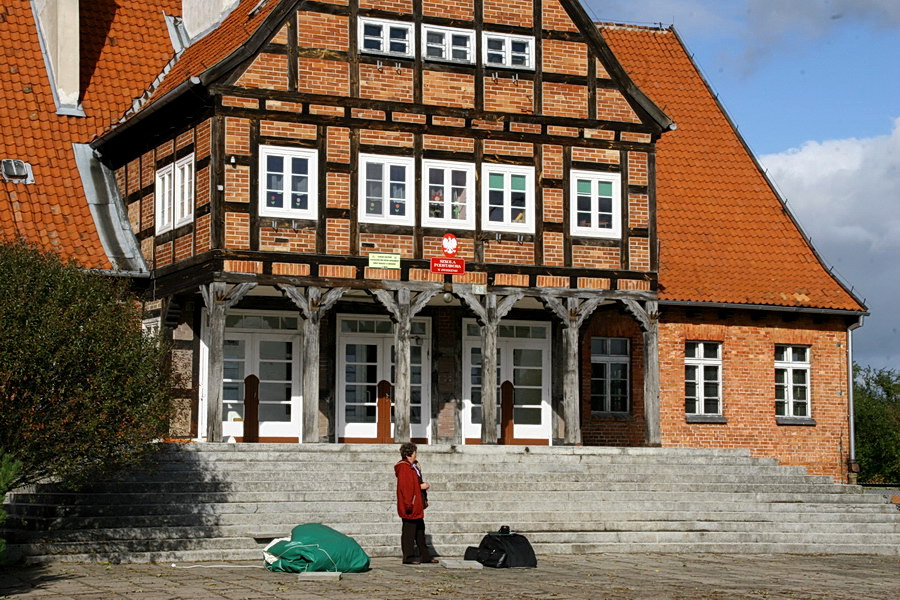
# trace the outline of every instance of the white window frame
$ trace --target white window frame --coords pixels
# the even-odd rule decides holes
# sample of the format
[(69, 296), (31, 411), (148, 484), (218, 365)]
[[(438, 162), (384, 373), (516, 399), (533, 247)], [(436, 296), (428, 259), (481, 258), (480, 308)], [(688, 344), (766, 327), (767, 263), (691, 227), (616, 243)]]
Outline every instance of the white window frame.
[[(423, 30), (421, 42), (422, 56), (423, 60), (430, 61), (438, 61), (471, 64), (474, 62), (475, 54), (475, 32), (471, 30), (430, 25), (423, 25)], [(443, 53), (442, 57), (429, 56), (428, 51), (428, 47), (437, 45), (429, 43), (428, 38), (429, 33), (438, 33), (444, 36), (443, 42), (441, 46)], [(464, 36), (468, 39), (467, 58), (463, 59), (453, 57), (453, 50), (460, 47), (453, 45), (453, 36)]]
[[(592, 386), (589, 401), (593, 412), (597, 412), (617, 414), (630, 414), (632, 404), (630, 383), (631, 377), (630, 342), (629, 338), (623, 338), (596, 336), (591, 339), (591, 373), (590, 378)], [(624, 411), (612, 410), (610, 384), (612, 380), (611, 375), (613, 365), (624, 365), (626, 370), (626, 407)], [(593, 383), (595, 379), (593, 375), (593, 368), (594, 364), (606, 364), (606, 376), (601, 400), (603, 405), (601, 409), (595, 409), (593, 405), (594, 396)], [(610, 344), (611, 340), (624, 341), (626, 345), (626, 351), (624, 355), (610, 353)], [(606, 353), (595, 353), (593, 347), (593, 340), (606, 340), (607, 348)]]
[(178, 227), (192, 221), (195, 194), (194, 171), (194, 153), (174, 162), (175, 180), (175, 185), (173, 198), (174, 210), (174, 226)]
[[(358, 196), (358, 222), (404, 225), (415, 225), (415, 160), (411, 157), (381, 155), (359, 154)], [(405, 168), (405, 187), (407, 191), (406, 204), (406, 214), (401, 216), (391, 215), (389, 210), (390, 200), (383, 197), (381, 215), (367, 213), (367, 197), (366, 193), (368, 165), (372, 163), (379, 163), (388, 167), (393, 166), (401, 166)], [(383, 194), (389, 194), (390, 184), (383, 184)]]
[[(617, 239), (621, 237), (622, 225), (621, 173), (572, 170), (570, 174), (570, 232), (573, 236)], [(610, 227), (600, 227), (598, 218), (600, 197), (598, 190), (598, 183), (608, 183), (612, 186)], [(578, 213), (578, 201), (579, 197), (578, 188), (578, 183), (585, 180), (590, 182), (591, 188), (590, 199), (591, 203), (590, 214), (590, 223), (586, 225), (579, 224)]]
[[(695, 393), (692, 397), (695, 404), (695, 409), (692, 413), (687, 411), (687, 386), (689, 381), (685, 372), (685, 411), (686, 415), (705, 416), (723, 416), (723, 403), (722, 392), (723, 388), (722, 347), (722, 342), (717, 341), (686, 340), (685, 345), (685, 371), (690, 367), (696, 368), (697, 377), (694, 382), (695, 388)], [(717, 410), (713, 412), (706, 411), (706, 383), (716, 383)], [(717, 376), (715, 380), (707, 379), (706, 367), (716, 367)], [(705, 351), (708, 346), (716, 347), (716, 357), (705, 357)], [(688, 344), (696, 344), (696, 356), (688, 356)]]
[[(776, 358), (774, 363), (775, 373), (775, 413), (776, 417), (800, 419), (812, 419), (811, 350), (811, 346), (800, 344), (775, 344), (773, 356), (777, 356), (778, 348), (784, 348), (784, 359), (780, 360)], [(806, 389), (806, 398), (801, 400), (795, 399), (795, 387), (799, 385), (793, 382), (794, 372), (805, 371), (805, 383), (800, 386)], [(784, 399), (779, 401), (777, 392), (778, 386), (778, 370), (785, 370), (784, 389)], [(794, 349), (805, 349), (805, 360), (794, 360)], [(806, 404), (806, 415), (794, 415), (795, 405)], [(784, 402), (784, 414), (778, 414), (778, 402)]]
[[(475, 228), (476, 219), (475, 210), (475, 165), (471, 163), (431, 160), (422, 160), (422, 226), (443, 227), (471, 230)], [(465, 218), (455, 218), (451, 216), (437, 217), (431, 217), (431, 198), (430, 169), (440, 169), (444, 171), (443, 195), (444, 215), (452, 214), (452, 206), (451, 197), (448, 192), (452, 192), (451, 171), (464, 171), (466, 175), (465, 198)]]
[(189, 223), (193, 220), (194, 192), (194, 154), (192, 153), (158, 170), (155, 179), (155, 222), (157, 234), (163, 233), (185, 224)]
[(156, 233), (159, 234), (173, 229), (173, 205), (174, 183), (174, 162), (157, 171), (155, 185), (155, 211)]
[[(358, 22), (358, 46), (361, 53), (413, 58), (415, 50), (415, 28), (413, 23), (408, 22), (368, 18), (360, 18)], [(391, 27), (402, 28), (406, 30), (408, 35), (406, 52), (397, 52), (389, 50), (390, 44), (390, 38), (389, 33)], [(365, 47), (365, 41), (367, 37), (365, 34), (365, 26), (372, 25), (381, 27), (381, 33), (380, 37), (381, 49), (378, 50)]]
[[(487, 230), (520, 233), (533, 233), (534, 229), (535, 212), (534, 167), (488, 163), (482, 163), (481, 171), (482, 189), (482, 229)], [(511, 198), (510, 177), (514, 175), (524, 175), (526, 179), (525, 198), (525, 215), (523, 221), (513, 221), (511, 217)], [(490, 177), (492, 173), (502, 174), (504, 178), (504, 185), (503, 220), (499, 222), (490, 220)]]
[[(260, 216), (316, 220), (318, 215), (318, 150), (275, 146), (261, 145), (259, 149), (258, 176), (258, 210)], [(308, 181), (307, 186), (308, 205), (306, 209), (296, 209), (290, 208), (291, 200), (291, 180), (294, 174), (288, 172), (288, 166), (293, 158), (304, 159), (308, 161), (307, 177)], [(280, 157), (284, 159), (285, 169), (282, 180), (282, 207), (271, 207), (267, 206), (268, 184), (268, 157)]]
[[(534, 37), (490, 32), (485, 31), (483, 34), (483, 46), (482, 59), (485, 68), (507, 68), (529, 70), (535, 70), (535, 41)], [(528, 47), (524, 55), (527, 59), (527, 65), (513, 64), (512, 43), (521, 42), (527, 43)], [(488, 57), (489, 53), (496, 53), (498, 50), (489, 50), (489, 40), (503, 40), (503, 63), (489, 62)], [(522, 53), (514, 53), (518, 55), (522, 55)]]

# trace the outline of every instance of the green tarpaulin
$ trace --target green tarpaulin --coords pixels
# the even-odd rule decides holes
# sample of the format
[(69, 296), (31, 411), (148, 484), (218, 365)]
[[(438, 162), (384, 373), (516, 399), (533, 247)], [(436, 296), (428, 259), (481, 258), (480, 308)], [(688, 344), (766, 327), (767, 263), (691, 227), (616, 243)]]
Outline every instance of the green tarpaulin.
[(273, 540), (264, 550), (265, 565), (271, 571), (303, 573), (320, 571), (353, 573), (367, 571), (370, 563), (369, 557), (354, 539), (327, 526), (317, 523), (309, 523), (294, 527), (289, 538)]

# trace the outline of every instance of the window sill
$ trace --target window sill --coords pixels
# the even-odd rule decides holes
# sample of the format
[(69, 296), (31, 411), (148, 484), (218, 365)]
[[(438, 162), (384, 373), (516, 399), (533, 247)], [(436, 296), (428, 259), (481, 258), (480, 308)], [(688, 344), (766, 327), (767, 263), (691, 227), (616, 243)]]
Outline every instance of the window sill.
[(726, 418), (721, 415), (702, 415), (686, 414), (686, 423), (703, 424), (726, 424), (727, 422)]
[(815, 426), (816, 424), (815, 420), (809, 417), (794, 417), (776, 416), (776, 422), (778, 425), (797, 426)]

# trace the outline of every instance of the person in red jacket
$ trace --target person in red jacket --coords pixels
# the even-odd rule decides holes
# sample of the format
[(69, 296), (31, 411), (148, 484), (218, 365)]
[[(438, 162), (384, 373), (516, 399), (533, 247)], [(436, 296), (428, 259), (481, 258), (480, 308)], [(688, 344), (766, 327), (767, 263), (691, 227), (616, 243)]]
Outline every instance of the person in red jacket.
[[(402, 519), (401, 546), (404, 564), (435, 563), (439, 561), (432, 558), (426, 544), (425, 537), (424, 511), (427, 504), (424, 496), (430, 485), (421, 480), (421, 472), (417, 467), (417, 446), (409, 441), (400, 446), (401, 459), (394, 468), (397, 479), (397, 506), (398, 516)], [(418, 559), (415, 551), (418, 546)]]

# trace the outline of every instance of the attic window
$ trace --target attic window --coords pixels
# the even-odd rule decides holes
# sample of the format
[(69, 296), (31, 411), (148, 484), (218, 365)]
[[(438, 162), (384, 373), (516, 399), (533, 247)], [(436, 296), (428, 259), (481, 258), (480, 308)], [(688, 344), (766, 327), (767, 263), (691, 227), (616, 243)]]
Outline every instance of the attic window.
[(34, 178), (32, 168), (30, 164), (21, 160), (13, 159), (3, 159), (0, 163), (2, 171), (3, 180), (7, 182), (31, 184), (34, 183)]

